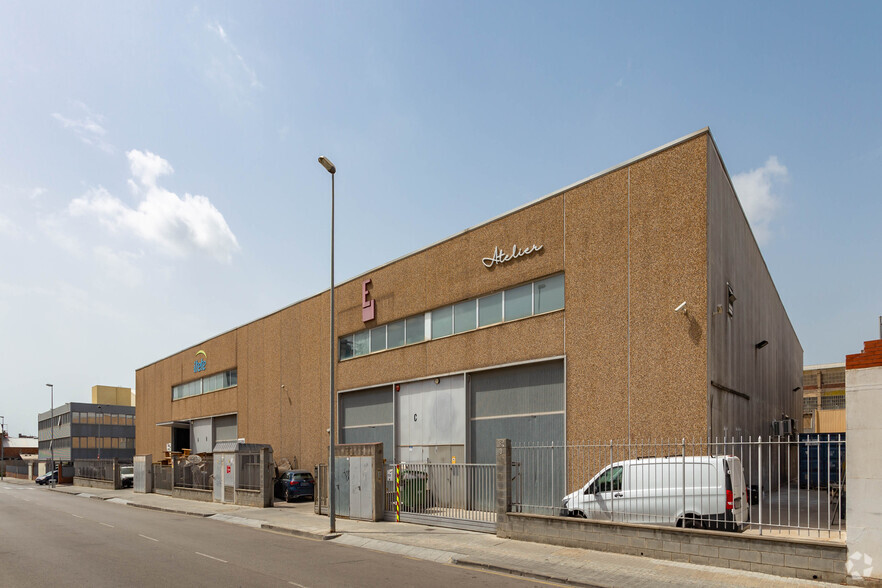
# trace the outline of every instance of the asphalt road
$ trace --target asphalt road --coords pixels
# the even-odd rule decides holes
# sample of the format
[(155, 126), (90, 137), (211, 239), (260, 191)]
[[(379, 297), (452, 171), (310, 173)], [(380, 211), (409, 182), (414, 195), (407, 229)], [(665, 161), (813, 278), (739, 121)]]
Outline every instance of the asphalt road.
[(484, 586), (488, 587), (548, 585), (533, 580), (419, 560), (260, 530), (201, 518), (147, 510), (52, 491), (45, 487), (0, 483), (0, 586), (87, 586), (91, 588), (127, 586), (212, 586), (296, 586), (307, 587), (344, 586)]

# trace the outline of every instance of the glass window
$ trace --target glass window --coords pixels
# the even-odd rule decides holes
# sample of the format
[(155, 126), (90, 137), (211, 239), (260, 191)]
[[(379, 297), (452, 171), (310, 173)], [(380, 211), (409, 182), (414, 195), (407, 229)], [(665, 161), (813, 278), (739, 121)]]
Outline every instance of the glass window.
[(113, 439), (112, 437), (112, 448), (119, 448), (119, 444), (120, 438), (118, 438), (114, 437)]
[(508, 321), (530, 316), (532, 312), (532, 284), (527, 284), (505, 291), (504, 296), (504, 320)]
[(405, 341), (405, 322), (403, 320), (388, 324), (387, 326), (387, 349), (395, 348), (404, 345)]
[(89, 437), (88, 440), (88, 448), (95, 448), (96, 446), (96, 438), (94, 437)]
[(227, 382), (228, 386), (232, 387), (233, 386), (237, 386), (237, 370), (234, 369), (227, 372)]
[(78, 437), (74, 437), (72, 438), (73, 448), (79, 448), (80, 446), (80, 438)]
[(432, 337), (433, 339), (451, 335), (453, 332), (453, 306), (448, 306), (432, 311), (432, 317), (431, 315), (432, 325)]
[(386, 326), (384, 325), (370, 330), (370, 351), (372, 352), (381, 351), (386, 349)]
[(564, 274), (559, 274), (534, 283), (534, 314), (538, 314), (561, 309), (564, 307)]
[(364, 330), (353, 335), (354, 343), (354, 355), (359, 356), (364, 355), (370, 352), (370, 336), (369, 331)]
[(103, 417), (103, 424), (108, 425), (112, 424), (111, 419), (111, 415), (109, 414), (104, 414)]
[(425, 340), (425, 316), (422, 314), (406, 319), (406, 343), (411, 344), (421, 342)]
[(341, 360), (348, 359), (353, 357), (353, 337), (350, 335), (345, 337), (341, 337), (339, 341), (339, 359)]
[(476, 300), (468, 300), (454, 305), (454, 333), (460, 333), (466, 331), (476, 329)]
[(485, 326), (497, 323), (502, 322), (502, 292), (479, 299), (478, 304), (478, 326)]

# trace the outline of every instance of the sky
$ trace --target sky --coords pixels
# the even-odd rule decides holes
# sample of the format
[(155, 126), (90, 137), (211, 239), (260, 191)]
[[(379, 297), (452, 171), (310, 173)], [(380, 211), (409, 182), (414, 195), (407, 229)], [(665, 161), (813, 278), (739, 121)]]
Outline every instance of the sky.
[(877, 172), (882, 166), (882, 37), (878, 33), (882, 4), (870, 2), (436, 2), (30, 2), (5, 0), (0, 8), (0, 385), (0, 409), (10, 434), (37, 434), (37, 413), (50, 409), (49, 383), (54, 385), (54, 403), (89, 402), (93, 384), (134, 387), (135, 369), (327, 289), (329, 281), (329, 175), (316, 161), (323, 154), (336, 164), (336, 275), (338, 283), (695, 131), (710, 127), (804, 352), (804, 364), (840, 362), (879, 335), (881, 199)]

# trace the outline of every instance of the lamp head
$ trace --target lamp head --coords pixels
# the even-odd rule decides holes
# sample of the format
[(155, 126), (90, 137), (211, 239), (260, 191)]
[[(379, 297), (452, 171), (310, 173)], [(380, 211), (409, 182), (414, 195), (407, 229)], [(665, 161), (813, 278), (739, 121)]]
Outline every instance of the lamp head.
[(327, 158), (321, 155), (318, 159), (319, 163), (331, 174), (335, 174), (336, 169), (333, 163)]

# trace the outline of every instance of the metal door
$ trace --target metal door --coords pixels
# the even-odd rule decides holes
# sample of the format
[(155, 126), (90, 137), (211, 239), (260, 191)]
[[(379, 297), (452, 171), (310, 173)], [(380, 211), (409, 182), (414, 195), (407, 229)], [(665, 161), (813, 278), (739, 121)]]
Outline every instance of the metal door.
[(335, 514), (346, 517), (350, 517), (350, 487), (351, 463), (349, 457), (335, 457), (335, 477), (334, 481), (335, 493)]
[(351, 457), (350, 462), (350, 501), (349, 510), (351, 519), (373, 520), (373, 481), (372, 477), (373, 461), (372, 457)]

